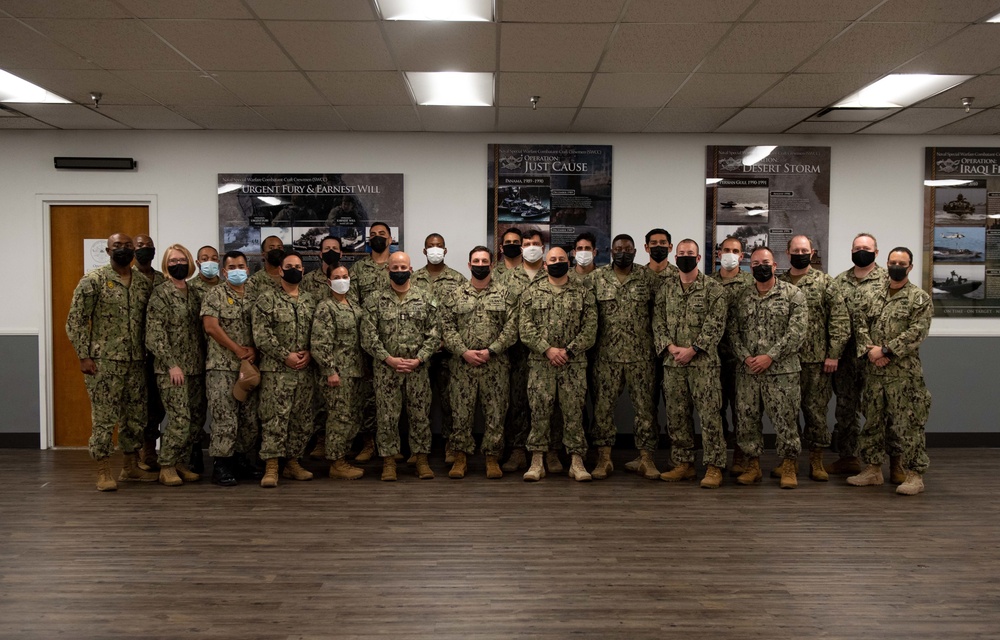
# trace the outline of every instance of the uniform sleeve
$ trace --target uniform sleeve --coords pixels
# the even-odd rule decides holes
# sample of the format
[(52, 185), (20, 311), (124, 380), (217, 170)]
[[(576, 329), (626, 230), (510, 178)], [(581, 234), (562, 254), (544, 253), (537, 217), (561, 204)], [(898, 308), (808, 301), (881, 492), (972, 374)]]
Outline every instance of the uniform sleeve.
[(377, 362), (383, 362), (391, 356), (384, 346), (378, 332), (377, 321), (377, 310), (376, 305), (370, 302), (364, 305), (363, 318), (361, 324), (361, 336), (362, 346)]
[(85, 276), (78, 284), (74, 292), (66, 323), (66, 331), (69, 339), (79, 359), (83, 360), (91, 357), (90, 348), (91, 342), (92, 317), (96, 306), (98, 297), (98, 287), (95, 280)]
[(740, 289), (733, 297), (728, 306), (728, 313), (726, 335), (728, 338), (730, 346), (737, 359), (742, 363), (749, 357), (753, 355), (749, 350), (743, 341), (741, 314), (739, 312), (744, 290)]
[(166, 326), (166, 318), (169, 312), (168, 304), (163, 298), (157, 288), (150, 297), (147, 309), (146, 330), (145, 344), (147, 348), (164, 368), (172, 368), (178, 365), (177, 359), (172, 352), (170, 340), (170, 334)]
[(825, 301), (829, 311), (827, 332), (828, 340), (826, 357), (832, 359), (840, 359), (851, 335), (851, 321), (847, 303), (841, 290), (831, 281), (825, 290)]
[(269, 357), (279, 362), (284, 362), (288, 354), (283, 348), (274, 330), (274, 296), (264, 294), (255, 301), (252, 314), (252, 328), (254, 340), (259, 350)]
[(469, 349), (464, 342), (459, 331), (454, 311), (456, 299), (455, 295), (448, 297), (445, 303), (440, 310), (440, 330), (442, 338), (446, 348), (453, 354), (457, 355), (461, 355)]
[(489, 346), (489, 350), (496, 354), (503, 353), (513, 346), (518, 340), (518, 325), (519, 311), (517, 300), (510, 296), (509, 292), (505, 292), (506, 315), (505, 322), (500, 334), (494, 343)]
[(205, 295), (202, 301), (200, 312), (200, 316), (203, 317), (207, 316), (217, 318), (221, 317), (220, 306), (221, 297), (212, 290)]
[(529, 288), (520, 293), (518, 309), (519, 317), (519, 333), (521, 342), (530, 350), (539, 355), (543, 355), (550, 346), (547, 342), (542, 339), (540, 332), (533, 320), (531, 312), (531, 302), (532, 290)]
[(870, 327), (869, 320), (870, 316), (868, 299), (873, 296), (865, 296), (858, 292), (849, 298), (848, 307), (850, 313), (852, 328), (855, 338), (856, 348), (856, 352), (851, 355), (855, 358), (859, 358), (865, 355), (868, 350), (868, 346), (873, 342), (870, 336)]
[(728, 308), (728, 299), (721, 286), (710, 288), (707, 313), (699, 334), (693, 343), (705, 351), (716, 350), (725, 332)]
[(440, 318), (438, 312), (438, 306), (436, 301), (429, 292), (426, 297), (427, 303), (431, 308), (431, 312), (427, 314), (424, 327), (424, 339), (416, 357), (423, 363), (428, 362), (434, 353), (438, 351), (441, 345), (441, 337), (439, 329)]
[(805, 339), (808, 328), (808, 304), (804, 294), (794, 287), (794, 293), (789, 296), (789, 316), (787, 328), (781, 336), (767, 353), (772, 360), (776, 361), (782, 358), (798, 353)]
[(583, 320), (581, 329), (577, 336), (567, 345), (566, 350), (576, 354), (582, 354), (593, 346), (596, 341), (598, 325), (598, 319), (596, 299), (593, 289), (588, 286), (584, 286), (583, 311)]
[(908, 325), (905, 331), (885, 345), (889, 348), (894, 356), (901, 357), (911, 354), (917, 350), (919, 346), (928, 335), (933, 313), (933, 309), (930, 297), (926, 295), (921, 295), (912, 302), (911, 312)]
[(667, 289), (664, 285), (656, 289), (652, 313), (652, 325), (654, 348), (655, 353), (658, 358), (662, 356), (669, 346), (674, 343), (674, 338), (671, 334), (669, 327), (667, 306), (666, 301)]
[(314, 315), (311, 327), (310, 341), (312, 358), (317, 362), (320, 373), (326, 377), (337, 373), (334, 363), (337, 326), (329, 303), (324, 302), (318, 306)]

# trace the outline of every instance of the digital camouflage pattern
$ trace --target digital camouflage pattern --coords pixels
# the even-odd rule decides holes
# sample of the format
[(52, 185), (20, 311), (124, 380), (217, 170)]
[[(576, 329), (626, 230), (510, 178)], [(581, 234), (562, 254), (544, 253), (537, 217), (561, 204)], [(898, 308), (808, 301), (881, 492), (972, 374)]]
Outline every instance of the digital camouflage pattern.
[(143, 430), (147, 417), (147, 388), (142, 361), (95, 360), (98, 374), (83, 376), (92, 407), (92, 434), (89, 440), (89, 451), (92, 458), (99, 459), (109, 456), (114, 452), (113, 434), (115, 426), (118, 425), (118, 443), (122, 452), (134, 452), (142, 446)]
[(247, 295), (251, 301), (255, 301), (264, 291), (282, 291), (279, 279), (273, 277), (269, 275), (265, 268), (262, 268), (255, 273), (251, 275), (245, 284), (245, 290)]
[(205, 385), (205, 376), (203, 372), (198, 374), (184, 374), (184, 382), (180, 385), (173, 385), (169, 375), (157, 373), (156, 377), (161, 398), (167, 414), (167, 422), (162, 434), (159, 458), (160, 465), (171, 466), (188, 461), (192, 448), (204, 425), (207, 413), (207, 403)]
[(146, 346), (154, 358), (154, 370), (157, 375), (168, 374), (170, 368), (177, 367), (186, 375), (202, 375), (205, 370), (205, 338), (200, 317), (201, 301), (189, 288), (179, 289), (171, 282), (165, 282), (154, 289), (148, 303), (146, 323)]
[[(329, 460), (337, 460), (345, 457), (362, 422), (362, 378), (368, 373), (366, 361), (361, 345), (361, 326), (363, 319), (363, 311), (359, 305), (347, 298), (343, 304), (330, 297), (322, 301), (317, 308), (313, 321), (311, 340), (312, 354), (317, 366), (317, 382), (322, 407), (325, 412), (326, 453)], [(331, 387), (328, 383), (328, 377), (335, 374), (341, 379), (338, 387)]]
[[(736, 407), (736, 373), (740, 362), (732, 352), (731, 343), (728, 333), (728, 320), (727, 328), (719, 345), (718, 351), (720, 359), (720, 375), (722, 398), (722, 406), (721, 415), (725, 426), (727, 415), (727, 407), (733, 418), (733, 427), (731, 431), (735, 432), (738, 421)], [(722, 278), (721, 270), (717, 270), (710, 276), (721, 284), (726, 292), (728, 310), (727, 317), (731, 317), (733, 305), (738, 298), (743, 288), (752, 284), (754, 280), (751, 274), (741, 270), (734, 276), (730, 278)]]
[(349, 270), (350, 282), (350, 291), (348, 296), (360, 302), (364, 308), (367, 303), (368, 299), (378, 291), (390, 289), (390, 279), (388, 273), (388, 262), (379, 264), (374, 261), (369, 254), (361, 259), (354, 263)]
[(196, 275), (187, 281), (188, 288), (196, 297), (200, 304), (204, 299), (208, 292), (224, 283), (223, 279), (219, 277), (217, 282), (214, 284), (206, 280), (196, 273)]
[[(230, 284), (226, 283), (209, 291), (202, 301), (200, 313), (202, 317), (209, 316), (217, 319), (222, 330), (237, 344), (246, 347), (254, 347), (253, 333), (251, 328), (253, 303), (246, 293), (242, 295), (235, 291)], [(205, 367), (207, 371), (238, 371), (241, 363), (239, 356), (209, 337), (207, 341), (207, 357)]]

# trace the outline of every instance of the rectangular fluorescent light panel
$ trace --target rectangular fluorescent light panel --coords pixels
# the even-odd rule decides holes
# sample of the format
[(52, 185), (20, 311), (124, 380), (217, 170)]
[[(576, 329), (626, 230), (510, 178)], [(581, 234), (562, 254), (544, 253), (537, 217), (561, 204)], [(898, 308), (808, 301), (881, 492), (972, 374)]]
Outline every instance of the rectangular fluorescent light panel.
[(0, 102), (9, 103), (54, 103), (67, 104), (72, 102), (63, 98), (25, 80), (0, 69)]
[(421, 105), (468, 106), (493, 106), (493, 73), (441, 72), (405, 72), (416, 102)]
[(902, 74), (891, 74), (865, 87), (834, 105), (833, 108), (897, 108), (906, 107), (937, 94), (952, 88), (974, 76), (967, 75)]
[(376, 0), (383, 18), (387, 20), (430, 21), (483, 21), (488, 22), (493, 20), (493, 0)]

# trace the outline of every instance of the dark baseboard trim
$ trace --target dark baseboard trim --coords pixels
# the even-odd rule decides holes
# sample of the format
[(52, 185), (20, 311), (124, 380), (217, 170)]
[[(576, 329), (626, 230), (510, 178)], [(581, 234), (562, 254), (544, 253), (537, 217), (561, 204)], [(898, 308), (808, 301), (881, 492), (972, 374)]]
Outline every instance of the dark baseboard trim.
[(37, 449), (40, 447), (40, 437), (38, 433), (0, 433), (0, 448)]

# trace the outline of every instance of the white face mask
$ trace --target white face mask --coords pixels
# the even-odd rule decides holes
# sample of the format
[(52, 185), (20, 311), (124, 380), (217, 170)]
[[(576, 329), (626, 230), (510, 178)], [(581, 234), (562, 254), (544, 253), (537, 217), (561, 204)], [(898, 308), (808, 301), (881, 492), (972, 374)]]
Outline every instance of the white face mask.
[(425, 249), (425, 250), (428, 263), (436, 265), (440, 264), (444, 261), (445, 251), (443, 248), (433, 247)]
[(342, 295), (346, 294), (348, 292), (350, 285), (350, 278), (346, 279), (342, 279), (334, 280), (330, 282), (331, 289), (336, 293)]
[(740, 262), (739, 255), (730, 253), (726, 253), (721, 255), (720, 260), (721, 265), (723, 269), (730, 270), (737, 268)]
[(594, 253), (591, 251), (587, 251), (582, 250), (574, 252), (576, 264), (581, 266), (586, 267), (593, 263), (594, 257)]
[(532, 245), (523, 247), (522, 253), (524, 260), (530, 263), (534, 263), (540, 261), (543, 256), (543, 247)]

